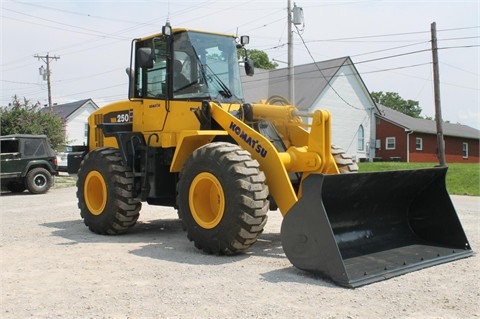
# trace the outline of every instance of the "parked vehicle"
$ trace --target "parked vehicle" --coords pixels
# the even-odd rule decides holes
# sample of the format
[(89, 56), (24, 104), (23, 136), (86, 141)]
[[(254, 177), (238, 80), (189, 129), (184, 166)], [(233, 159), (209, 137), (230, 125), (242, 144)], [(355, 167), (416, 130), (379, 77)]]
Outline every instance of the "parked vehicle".
[(54, 180), (53, 176), (58, 174), (57, 165), (57, 159), (54, 151), (51, 147), (45, 135), (20, 135), (15, 135), (0, 136), (1, 169), (0, 176), (2, 190), (5, 188), (13, 192), (22, 192), (27, 188), (31, 194), (41, 194), (47, 192), (53, 184)]
[(67, 171), (68, 161), (68, 154), (72, 152), (72, 147), (70, 146), (66, 146), (61, 152), (57, 152), (56, 156), (57, 160), (57, 170), (61, 172), (65, 172)]

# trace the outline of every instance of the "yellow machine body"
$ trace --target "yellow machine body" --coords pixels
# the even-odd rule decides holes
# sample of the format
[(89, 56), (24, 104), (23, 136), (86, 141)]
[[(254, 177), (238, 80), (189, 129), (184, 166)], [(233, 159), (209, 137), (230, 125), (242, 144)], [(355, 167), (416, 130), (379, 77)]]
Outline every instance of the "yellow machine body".
[[(286, 102), (279, 105), (266, 101), (250, 104), (243, 102), (237, 58), (237, 45), (233, 36), (182, 29), (172, 29), (167, 26), (161, 34), (133, 40), (131, 65), (127, 72), (130, 77), (129, 99), (100, 108), (89, 117), (88, 150), (80, 168), (77, 194), (82, 216), (90, 230), (102, 234), (122, 233), (135, 224), (142, 202), (176, 207), (186, 226), (189, 239), (206, 252), (218, 254), (229, 254), (243, 251), (256, 241), (266, 222), (267, 207), (277, 207), (283, 216), (282, 241), (287, 258), (298, 268), (324, 275), (342, 286), (355, 287), (444, 262), (470, 256), (472, 252), (445, 187), (446, 168), (382, 173), (356, 173), (356, 164), (348, 160), (347, 167), (353, 168), (353, 174), (347, 174), (332, 150), (331, 115), (326, 109), (307, 114)], [(244, 62), (247, 74), (253, 73), (248, 56)], [(188, 79), (179, 89), (178, 74)], [(176, 71), (177, 58), (181, 60), (182, 71)]]

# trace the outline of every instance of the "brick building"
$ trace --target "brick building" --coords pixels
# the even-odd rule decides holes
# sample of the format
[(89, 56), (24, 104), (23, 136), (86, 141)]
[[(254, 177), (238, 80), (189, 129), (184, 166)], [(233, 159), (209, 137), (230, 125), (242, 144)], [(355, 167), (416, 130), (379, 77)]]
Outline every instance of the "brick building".
[[(438, 162), (437, 151), (437, 142), (436, 121), (414, 118), (381, 105), (377, 104), (380, 111), (377, 115), (376, 126), (376, 158), (385, 161), (420, 162)], [(480, 131), (471, 127), (465, 125), (448, 123), (443, 123), (443, 131), (445, 146), (445, 159), (447, 163), (480, 163), (479, 152)]]

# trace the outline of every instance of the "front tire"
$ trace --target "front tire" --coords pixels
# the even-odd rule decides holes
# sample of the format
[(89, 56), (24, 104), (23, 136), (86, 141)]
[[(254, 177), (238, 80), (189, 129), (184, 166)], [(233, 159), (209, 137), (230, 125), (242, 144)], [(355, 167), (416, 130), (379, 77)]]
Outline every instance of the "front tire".
[(38, 167), (31, 170), (27, 173), (26, 178), (25, 184), (30, 193), (35, 194), (42, 194), (47, 192), (51, 188), (53, 181), (52, 175), (50, 173), (46, 168)]
[(132, 171), (127, 167), (123, 165), (122, 159), (119, 150), (112, 148), (99, 148), (87, 154), (82, 162), (78, 172), (77, 189), (78, 206), (85, 224), (91, 231), (98, 234), (111, 235), (124, 233), (135, 224), (139, 216), (139, 212), (141, 208), (141, 202), (134, 197), (134, 177)]
[(190, 240), (194, 242), (196, 247), (208, 253), (220, 255), (227, 254), (234, 254), (245, 250), (255, 243), (258, 237), (262, 232), (267, 220), (267, 215), (269, 204), (267, 199), (268, 193), (268, 188), (265, 184), (265, 176), (259, 169), (259, 163), (251, 158), (250, 153), (233, 144), (222, 142), (214, 142), (201, 147), (194, 151), (187, 160), (179, 176), (177, 202), (180, 218), (182, 219)]

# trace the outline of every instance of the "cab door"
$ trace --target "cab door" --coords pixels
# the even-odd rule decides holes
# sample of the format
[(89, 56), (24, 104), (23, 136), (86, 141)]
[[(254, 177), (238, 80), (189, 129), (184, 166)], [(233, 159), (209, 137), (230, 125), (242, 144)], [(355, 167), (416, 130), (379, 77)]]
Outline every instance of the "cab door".
[(163, 38), (153, 38), (136, 43), (136, 48), (137, 62), (139, 59), (139, 55), (148, 52), (150, 61), (149, 65), (135, 65), (135, 82), (134, 97), (143, 99), (141, 110), (141, 130), (147, 134), (157, 132), (163, 131), (165, 125), (167, 113), (168, 82), (167, 43)]

